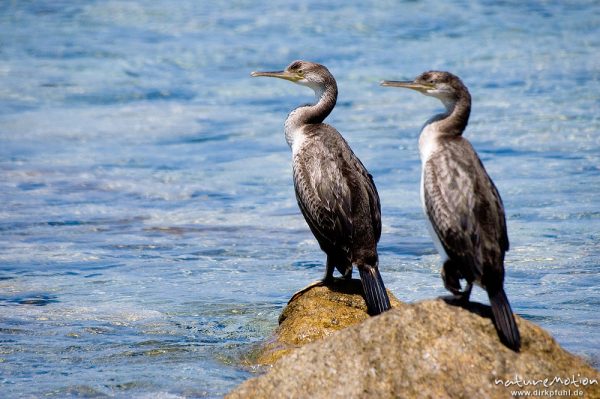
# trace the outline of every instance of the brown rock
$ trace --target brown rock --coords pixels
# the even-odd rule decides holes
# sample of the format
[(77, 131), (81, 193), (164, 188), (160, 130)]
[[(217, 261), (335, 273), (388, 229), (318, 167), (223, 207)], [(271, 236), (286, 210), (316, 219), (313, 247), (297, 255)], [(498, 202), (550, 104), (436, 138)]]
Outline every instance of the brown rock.
[[(248, 359), (251, 363), (261, 365), (271, 365), (291, 351), (304, 345), (319, 340), (347, 327), (357, 324), (369, 318), (360, 280), (353, 279), (349, 281), (336, 280), (334, 284), (327, 286), (317, 286), (304, 293), (286, 306), (279, 318), (279, 326), (271, 340)], [(400, 302), (388, 291), (389, 296), (392, 307), (400, 306)]]
[[(262, 359), (265, 363), (286, 353), (266, 374), (246, 381), (226, 397), (232, 398), (509, 398), (514, 391), (530, 391), (533, 397), (555, 397), (582, 392), (574, 397), (600, 398), (600, 373), (579, 358), (563, 350), (549, 334), (534, 324), (517, 316), (522, 339), (521, 353), (515, 353), (501, 344), (491, 321), (489, 306), (473, 303), (467, 309), (447, 304), (442, 300), (430, 300), (408, 305), (394, 300), (395, 309), (378, 316), (368, 318), (359, 285), (351, 282), (350, 287), (317, 287), (305, 293), (284, 310), (278, 330), (278, 339), (270, 344)], [(312, 342), (298, 349), (292, 349), (308, 342)]]

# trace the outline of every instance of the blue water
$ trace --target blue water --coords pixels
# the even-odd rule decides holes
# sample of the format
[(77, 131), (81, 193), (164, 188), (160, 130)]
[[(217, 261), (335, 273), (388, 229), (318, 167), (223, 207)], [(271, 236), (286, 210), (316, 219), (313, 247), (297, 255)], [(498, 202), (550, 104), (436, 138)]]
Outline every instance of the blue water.
[[(346, 138), (375, 178), (382, 199), (383, 235), (380, 244), (381, 271), (387, 286), (402, 300), (413, 301), (445, 294), (439, 274), (439, 259), (427, 234), (419, 203), (418, 184), (420, 172), (417, 144), (419, 128), (442, 104), (413, 92), (378, 87), (380, 79), (410, 79), (426, 69), (447, 69), (461, 76), (472, 92), (474, 105), (467, 133), (501, 192), (507, 212), (511, 249), (506, 258), (506, 288), (515, 312), (543, 326), (566, 348), (600, 365), (600, 7), (595, 1), (563, 2), (478, 1), (443, 4), (432, 0), (399, 2), (317, 1), (264, 4), (252, 1), (37, 1), (0, 2), (0, 397), (73, 397), (168, 398), (220, 397), (254, 373), (240, 364), (242, 357), (276, 328), (278, 315), (293, 292), (322, 276), (324, 258), (296, 206), (291, 179), (290, 154), (283, 136), (283, 122), (290, 109), (313, 98), (310, 90), (284, 81), (249, 78), (250, 71), (281, 69), (295, 58), (325, 63), (336, 77), (340, 88), (339, 104), (328, 119)], [(472, 298), (487, 303), (481, 289)]]

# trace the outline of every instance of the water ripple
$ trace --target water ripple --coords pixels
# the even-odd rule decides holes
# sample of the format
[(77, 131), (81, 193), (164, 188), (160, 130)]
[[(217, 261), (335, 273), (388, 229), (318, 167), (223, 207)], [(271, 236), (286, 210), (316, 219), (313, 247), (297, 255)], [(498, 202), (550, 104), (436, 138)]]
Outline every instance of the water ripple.
[[(420, 126), (442, 105), (415, 93), (380, 89), (379, 79), (410, 79), (426, 69), (453, 70), (469, 85), (474, 103), (466, 136), (478, 151), (504, 200), (511, 247), (506, 259), (506, 289), (516, 312), (548, 329), (562, 346), (598, 364), (598, 297), (600, 144), (598, 140), (600, 96), (598, 6), (593, 2), (402, 2), (315, 1), (284, 4), (217, 1), (168, 1), (86, 2), (6, 2), (0, 8), (3, 39), (0, 75), (0, 357), (3, 395), (14, 397), (220, 397), (251, 374), (239, 365), (245, 354), (274, 331), (278, 315), (292, 293), (323, 275), (325, 258), (298, 210), (291, 180), (291, 155), (283, 134), (285, 116), (296, 106), (313, 100), (312, 90), (282, 80), (251, 79), (252, 70), (279, 70), (296, 58), (325, 63), (339, 82), (338, 104), (327, 120), (342, 133), (374, 176), (382, 201), (383, 233), (379, 248), (381, 271), (387, 287), (403, 300), (414, 301), (444, 294), (439, 261), (424, 224), (419, 197), (420, 164), (417, 139)], [(473, 290), (474, 301), (488, 301), (482, 290)]]

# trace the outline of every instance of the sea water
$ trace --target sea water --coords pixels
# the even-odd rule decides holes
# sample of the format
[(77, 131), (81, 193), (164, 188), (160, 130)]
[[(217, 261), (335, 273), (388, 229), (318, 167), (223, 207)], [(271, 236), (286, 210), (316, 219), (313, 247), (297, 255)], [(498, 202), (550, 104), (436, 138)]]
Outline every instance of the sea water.
[[(448, 5), (433, 0), (368, 2), (335, 0), (327, 2), (181, 1), (3, 1), (0, 7), (0, 397), (71, 397), (168, 398), (220, 397), (256, 372), (242, 364), (244, 356), (274, 331), (278, 316), (292, 293), (322, 276), (324, 257), (297, 208), (291, 177), (290, 151), (283, 136), (283, 122), (290, 109), (312, 100), (311, 90), (280, 80), (249, 77), (252, 70), (280, 70), (297, 58), (326, 64), (337, 79), (340, 92), (337, 106), (327, 121), (341, 131), (375, 179), (382, 201), (383, 234), (379, 245), (381, 272), (386, 285), (401, 300), (412, 302), (445, 294), (439, 274), (439, 259), (428, 236), (419, 201), (420, 164), (416, 140), (422, 123), (441, 108), (441, 103), (413, 92), (379, 87), (381, 79), (410, 79), (428, 69), (450, 70), (461, 77), (473, 95), (472, 117), (465, 135), (475, 146), (504, 199), (511, 247), (506, 259), (506, 290), (515, 312), (545, 328), (568, 350), (600, 365), (600, 6), (595, 2), (458, 1)], [(487, 303), (485, 293), (476, 288), (472, 299)]]

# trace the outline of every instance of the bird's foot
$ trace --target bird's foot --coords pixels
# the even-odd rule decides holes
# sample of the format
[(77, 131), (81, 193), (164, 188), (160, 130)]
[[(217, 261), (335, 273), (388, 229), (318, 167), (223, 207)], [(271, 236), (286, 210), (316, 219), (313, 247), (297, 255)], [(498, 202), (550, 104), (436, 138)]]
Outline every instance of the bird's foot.
[(442, 295), (444, 296), (440, 296), (437, 298), (444, 300), (445, 302), (449, 304), (458, 305), (462, 306), (468, 304), (469, 300), (469, 297), (464, 295)]
[(468, 305), (471, 292), (472, 288), (472, 284), (468, 283), (464, 291), (458, 290), (452, 290), (452, 295), (440, 296), (440, 299), (444, 300), (446, 303), (463, 307)]

